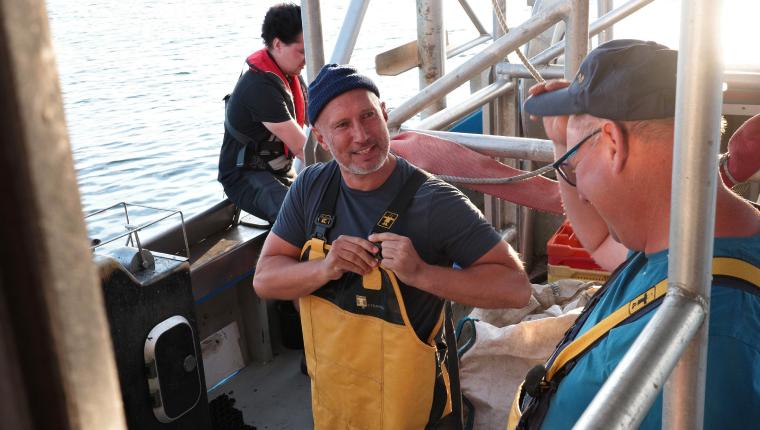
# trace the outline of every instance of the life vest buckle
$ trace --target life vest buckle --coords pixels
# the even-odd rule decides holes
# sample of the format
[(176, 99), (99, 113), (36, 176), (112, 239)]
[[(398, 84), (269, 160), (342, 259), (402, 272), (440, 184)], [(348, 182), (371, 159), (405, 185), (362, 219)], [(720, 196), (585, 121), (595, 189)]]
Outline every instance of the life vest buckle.
[(537, 398), (547, 390), (550, 384), (546, 379), (547, 370), (544, 365), (539, 364), (530, 369), (526, 376), (523, 387), (525, 392), (533, 398)]

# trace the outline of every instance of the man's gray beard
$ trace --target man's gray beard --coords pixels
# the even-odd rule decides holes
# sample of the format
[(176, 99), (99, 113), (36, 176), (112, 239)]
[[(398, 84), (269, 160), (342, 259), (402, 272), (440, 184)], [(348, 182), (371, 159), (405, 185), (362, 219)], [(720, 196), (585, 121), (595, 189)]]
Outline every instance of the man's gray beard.
[(382, 167), (388, 159), (389, 155), (389, 152), (386, 152), (385, 157), (381, 158), (377, 164), (366, 169), (356, 168), (357, 167), (348, 166), (339, 161), (334, 155), (334, 150), (330, 144), (331, 153), (333, 153), (333, 157), (342, 169), (346, 170), (355, 175), (367, 175), (375, 172), (381, 169)]

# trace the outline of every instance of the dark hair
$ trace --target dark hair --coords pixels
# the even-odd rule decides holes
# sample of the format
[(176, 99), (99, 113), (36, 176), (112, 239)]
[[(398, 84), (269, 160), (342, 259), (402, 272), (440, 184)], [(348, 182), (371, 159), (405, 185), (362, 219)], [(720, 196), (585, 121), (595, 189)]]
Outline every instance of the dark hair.
[(281, 3), (270, 8), (266, 13), (262, 27), (262, 37), (267, 48), (271, 48), (274, 39), (278, 38), (286, 44), (291, 44), (302, 33), (301, 10), (300, 6), (292, 3)]

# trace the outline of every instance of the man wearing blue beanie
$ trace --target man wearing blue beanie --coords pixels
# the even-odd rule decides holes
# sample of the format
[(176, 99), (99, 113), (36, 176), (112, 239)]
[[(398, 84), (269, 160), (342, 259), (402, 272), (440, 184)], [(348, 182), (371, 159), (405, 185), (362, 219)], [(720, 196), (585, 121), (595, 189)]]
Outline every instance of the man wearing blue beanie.
[[(522, 307), (528, 302), (530, 284), (517, 256), (485, 220), (481, 213), (456, 188), (436, 179), (389, 152), (390, 137), (387, 128), (387, 113), (375, 84), (351, 66), (326, 64), (309, 87), (308, 115), (318, 143), (335, 158), (331, 162), (313, 165), (301, 172), (288, 193), (279, 216), (261, 251), (253, 284), (260, 298), (299, 299), (308, 371), (312, 385), (312, 404), (315, 429), (359, 428), (368, 429), (423, 429), (456, 419), (452, 413), (444, 355), (440, 350), (443, 298), (467, 305), (489, 308)], [(462, 270), (452, 268), (455, 262)]]

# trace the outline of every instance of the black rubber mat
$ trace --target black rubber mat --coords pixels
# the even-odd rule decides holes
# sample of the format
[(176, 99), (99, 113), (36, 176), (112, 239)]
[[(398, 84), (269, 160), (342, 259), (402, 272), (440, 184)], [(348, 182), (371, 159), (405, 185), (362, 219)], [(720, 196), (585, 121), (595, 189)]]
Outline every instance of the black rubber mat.
[(242, 411), (238, 409), (234, 408), (235, 400), (226, 394), (222, 394), (209, 403), (209, 407), (212, 426), (212, 430), (256, 430), (255, 426), (246, 425), (243, 421)]

